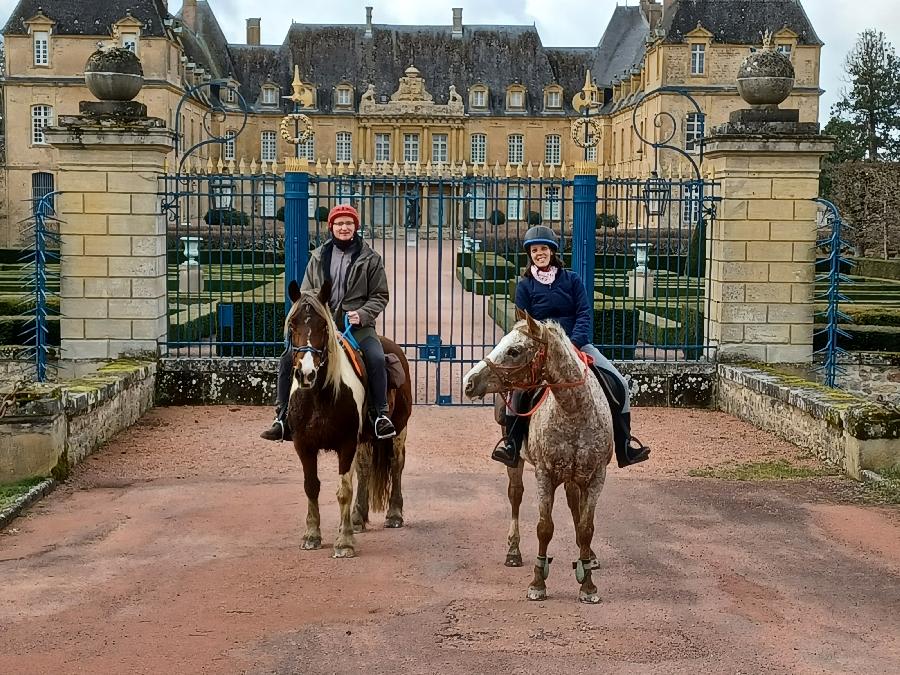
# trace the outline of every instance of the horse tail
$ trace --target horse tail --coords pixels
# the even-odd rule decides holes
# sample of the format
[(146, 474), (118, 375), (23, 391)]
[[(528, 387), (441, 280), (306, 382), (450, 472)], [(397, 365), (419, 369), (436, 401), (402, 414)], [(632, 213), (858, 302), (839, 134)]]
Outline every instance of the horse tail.
[(393, 458), (393, 439), (377, 439), (372, 441), (372, 466), (368, 478), (368, 488), (370, 503), (373, 510), (377, 512), (383, 512), (387, 509), (392, 486), (391, 471), (391, 466)]

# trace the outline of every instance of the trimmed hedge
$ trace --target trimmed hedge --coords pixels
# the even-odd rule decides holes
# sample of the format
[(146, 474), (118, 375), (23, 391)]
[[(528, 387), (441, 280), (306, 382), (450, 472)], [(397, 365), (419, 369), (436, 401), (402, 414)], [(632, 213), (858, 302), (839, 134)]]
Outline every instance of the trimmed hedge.
[[(612, 360), (633, 360), (635, 355), (635, 347), (638, 333), (637, 326), (637, 319), (638, 313), (635, 309), (613, 308), (595, 310), (593, 342), (604, 356)], [(622, 346), (610, 347), (604, 347), (600, 345), (620, 345)]]
[[(871, 326), (845, 325), (841, 324), (840, 328), (850, 335), (850, 340), (839, 336), (838, 343), (841, 348), (851, 351), (895, 352), (900, 341), (900, 327), (892, 326)], [(823, 333), (816, 333), (814, 337), (814, 349), (818, 350), (825, 348), (827, 341), (827, 336)], [(817, 326), (817, 330), (822, 327)]]
[[(237, 249), (230, 250), (224, 249), (217, 249), (213, 250), (201, 249), (196, 260), (202, 265), (241, 265), (245, 267), (270, 268), (280, 272), (284, 265), (285, 258), (284, 251)], [(171, 248), (167, 251), (167, 264), (176, 265), (184, 261), (181, 249), (175, 250)]]
[[(30, 328), (29, 322), (32, 322), (32, 317), (24, 316), (0, 316), (0, 345), (24, 345), (26, 342), (26, 336)], [(48, 341), (51, 346), (60, 346), (60, 322), (58, 316), (52, 316), (48, 318)]]
[(857, 258), (853, 260), (857, 265), (848, 273), (865, 277), (896, 280), (900, 281), (900, 259), (888, 260), (865, 258)]
[[(227, 303), (223, 302), (218, 305), (216, 324), (219, 328), (217, 354), (226, 357), (270, 357), (279, 356), (283, 350), (283, 328), (285, 317), (285, 307), (283, 302), (243, 302)], [(233, 322), (231, 326), (225, 325), (228, 311), (232, 313)], [(244, 343), (270, 343), (268, 344), (242, 344)]]

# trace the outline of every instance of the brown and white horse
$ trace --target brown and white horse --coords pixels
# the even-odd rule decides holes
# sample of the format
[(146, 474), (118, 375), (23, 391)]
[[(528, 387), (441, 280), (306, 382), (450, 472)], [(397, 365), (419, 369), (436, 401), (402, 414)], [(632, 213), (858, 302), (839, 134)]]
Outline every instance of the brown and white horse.
[[(501, 341), (488, 356), (468, 372), (464, 380), (464, 394), (473, 399), (517, 389), (534, 390), (543, 385), (549, 389), (549, 394), (532, 412), (528, 438), (521, 456), (535, 467), (539, 504), (538, 551), (533, 580), (527, 591), (528, 600), (541, 600), (547, 597), (546, 585), (551, 559), (547, 554), (554, 529), (552, 514), (555, 492), (563, 484), (575, 526), (579, 557), (573, 564), (580, 587), (579, 600), (588, 603), (600, 602), (591, 573), (598, 563), (592, 549), (595, 508), (606, 477), (606, 468), (614, 451), (614, 442), (611, 411), (600, 385), (560, 326), (554, 322), (539, 323), (526, 315)], [(508, 542), (507, 566), (522, 566), (519, 544), (519, 510), (524, 490), (522, 479), (524, 462), (520, 460), (518, 467), (509, 469), (509, 497), (512, 513)]]
[[(302, 540), (302, 549), (318, 549), (321, 545), (319, 502), (320, 482), (316, 471), (319, 451), (333, 450), (338, 454), (340, 527), (334, 546), (334, 557), (353, 557), (355, 553), (354, 531), (361, 531), (368, 520), (369, 502), (375, 511), (387, 511), (385, 525), (390, 528), (403, 525), (401, 479), (405, 458), (405, 445), (412, 401), (409, 366), (402, 350), (392, 341), (381, 338), (385, 353), (397, 355), (403, 367), (406, 382), (388, 392), (389, 414), (398, 434), (394, 439), (376, 440), (367, 412), (365, 375), (357, 375), (350, 358), (340, 344), (339, 334), (327, 306), (328, 288), (323, 289), (319, 295), (301, 291), (293, 281), (288, 290), (293, 304), (285, 323), (293, 355), (292, 387), (287, 414), (295, 448), (303, 467), (305, 492), (308, 499), (307, 528)], [(351, 514), (354, 466), (359, 479), (356, 503)]]

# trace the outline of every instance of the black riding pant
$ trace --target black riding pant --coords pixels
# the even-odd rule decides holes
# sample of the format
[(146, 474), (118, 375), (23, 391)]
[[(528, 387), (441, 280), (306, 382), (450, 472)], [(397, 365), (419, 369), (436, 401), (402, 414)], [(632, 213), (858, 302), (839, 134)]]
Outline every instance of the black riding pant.
[[(369, 393), (371, 397), (372, 407), (376, 413), (387, 412), (387, 377), (384, 351), (380, 340), (376, 337), (370, 337), (360, 342), (360, 348), (363, 353), (369, 384)], [(276, 405), (280, 411), (284, 409), (289, 399), (291, 387), (291, 375), (293, 366), (291, 349), (286, 349), (280, 358), (279, 365), (276, 399)]]

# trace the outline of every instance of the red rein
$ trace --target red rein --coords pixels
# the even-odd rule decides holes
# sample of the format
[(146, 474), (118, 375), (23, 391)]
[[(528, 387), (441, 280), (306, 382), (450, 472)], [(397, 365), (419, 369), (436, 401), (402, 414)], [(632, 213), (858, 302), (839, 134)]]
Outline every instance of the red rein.
[(540, 398), (533, 408), (528, 413), (519, 413), (512, 409), (511, 404), (512, 393), (510, 391), (504, 398), (507, 409), (511, 413), (519, 417), (532, 417), (545, 402), (553, 389), (564, 389), (573, 388), (584, 385), (587, 379), (590, 366), (593, 362), (592, 358), (576, 348), (576, 353), (585, 366), (581, 380), (574, 382), (550, 383), (542, 384), (538, 383), (537, 379), (543, 367), (546, 354), (546, 347), (543, 347), (532, 363), (532, 381), (529, 385), (516, 388), (527, 391), (544, 387), (544, 391)]

